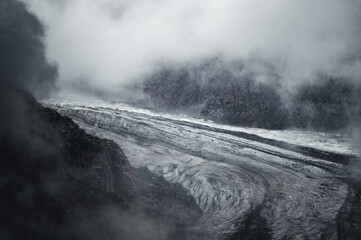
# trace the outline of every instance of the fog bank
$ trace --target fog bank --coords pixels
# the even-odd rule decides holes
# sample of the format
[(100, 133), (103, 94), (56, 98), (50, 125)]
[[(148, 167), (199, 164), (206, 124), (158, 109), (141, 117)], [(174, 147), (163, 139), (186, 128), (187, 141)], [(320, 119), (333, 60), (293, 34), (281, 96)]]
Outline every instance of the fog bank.
[[(63, 88), (82, 89), (86, 91), (121, 93), (126, 87), (142, 81), (143, 77), (155, 71), (161, 64), (194, 63), (208, 58), (219, 57), (225, 60), (241, 60), (246, 62), (257, 59), (270, 63), (281, 78), (284, 87), (291, 89), (300, 83), (316, 81), (318, 74), (326, 74), (359, 82), (361, 70), (360, 51), (360, 2), (355, 0), (298, 0), (294, 1), (280, 0), (271, 1), (233, 0), (192, 1), (188, 0), (155, 0), (151, 1), (139, 0), (77, 0), (69, 1), (47, 0), (25, 0), (31, 9), (47, 26), (47, 44), (50, 57), (58, 62), (60, 67), (60, 79), (59, 86)], [(261, 65), (253, 70), (262, 72), (259, 80), (267, 82), (268, 74)]]
[(36, 16), (29, 12), (24, 3), (16, 0), (2, 0), (0, 4), (0, 83), (7, 82), (17, 87), (25, 89), (39, 97), (43, 97), (47, 95), (53, 90), (55, 81), (57, 76), (57, 69), (56, 65), (48, 60), (44, 43), (45, 34), (43, 26)]

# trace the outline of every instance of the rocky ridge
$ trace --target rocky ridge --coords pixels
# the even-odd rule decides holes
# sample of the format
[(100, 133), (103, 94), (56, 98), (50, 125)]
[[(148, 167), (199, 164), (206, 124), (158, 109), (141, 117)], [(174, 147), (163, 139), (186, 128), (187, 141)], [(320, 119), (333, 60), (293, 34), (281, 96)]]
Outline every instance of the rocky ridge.
[[(203, 214), (194, 201), (181, 186), (166, 182), (163, 178), (157, 177), (146, 169), (135, 169), (131, 167), (126, 157), (117, 144), (110, 140), (101, 139), (86, 133), (68, 117), (64, 117), (55, 111), (42, 106), (30, 95), (25, 92), (5, 85), (1, 92), (1, 137), (0, 162), (2, 178), (0, 186), (1, 198), (0, 236), (4, 239), (125, 239), (167, 239), (176, 232), (186, 234), (188, 226)], [(153, 191), (155, 184), (157, 191)]]

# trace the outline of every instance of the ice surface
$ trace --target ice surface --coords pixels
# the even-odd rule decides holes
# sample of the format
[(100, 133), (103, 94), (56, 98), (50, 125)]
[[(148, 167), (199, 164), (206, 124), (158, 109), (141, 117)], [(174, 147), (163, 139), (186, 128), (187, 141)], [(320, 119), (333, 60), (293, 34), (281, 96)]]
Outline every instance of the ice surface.
[[(347, 136), (301, 131), (274, 131), (259, 129), (232, 127), (183, 116), (156, 113), (152, 111), (133, 107), (122, 103), (110, 103), (103, 101), (91, 101), (85, 102), (53, 99), (44, 103), (72, 118), (88, 132), (104, 138), (112, 139), (122, 148), (133, 166), (146, 166), (153, 172), (172, 182), (178, 182), (193, 196), (204, 212), (202, 219), (194, 226), (195, 230), (211, 234), (216, 238), (232, 233), (240, 227), (251, 212), (261, 208), (260, 215), (265, 218), (274, 238), (319, 238), (326, 231), (330, 237), (337, 237), (336, 216), (346, 197), (348, 186), (336, 176), (341, 176), (347, 172), (342, 162), (312, 155), (295, 147), (287, 147), (283, 144), (270, 144), (266, 141), (258, 141), (264, 138), (299, 146), (308, 147), (329, 153), (354, 154), (354, 149), (348, 142)], [(235, 133), (244, 133), (258, 136), (259, 138), (241, 137)]]

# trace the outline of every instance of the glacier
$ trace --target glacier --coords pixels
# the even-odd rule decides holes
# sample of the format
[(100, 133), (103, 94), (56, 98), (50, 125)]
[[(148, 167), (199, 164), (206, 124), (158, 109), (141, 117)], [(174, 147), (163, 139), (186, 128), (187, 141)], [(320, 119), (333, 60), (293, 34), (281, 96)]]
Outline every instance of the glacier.
[(357, 194), (349, 180), (360, 170), (348, 166), (358, 159), (357, 146), (352, 145), (348, 136), (340, 134), (323, 133), (295, 130), (269, 130), (228, 126), (182, 115), (160, 113), (119, 102), (66, 100), (53, 98), (42, 103), (47, 106), (57, 110), (61, 114), (69, 116), (87, 132), (103, 138), (110, 139), (117, 143), (125, 153), (132, 167), (146, 167), (155, 174), (162, 176), (168, 181), (181, 184), (195, 200), (203, 211), (203, 217), (193, 226), (193, 230), (214, 239), (222, 239), (230, 237), (248, 224), (251, 216), (257, 215), (264, 223), (274, 239), (339, 239), (340, 233), (356, 223), (341, 224), (353, 210), (347, 202), (354, 204)]

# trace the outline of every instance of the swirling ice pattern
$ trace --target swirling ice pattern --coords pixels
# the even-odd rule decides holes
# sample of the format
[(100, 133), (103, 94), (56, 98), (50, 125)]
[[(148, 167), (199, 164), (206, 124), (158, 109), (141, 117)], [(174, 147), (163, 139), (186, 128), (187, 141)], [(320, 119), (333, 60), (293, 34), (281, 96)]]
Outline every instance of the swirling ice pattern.
[(204, 127), (202, 124), (134, 111), (99, 107), (87, 107), (79, 105), (57, 103), (51, 106), (76, 120), (83, 129), (101, 137), (112, 139), (121, 146), (133, 166), (145, 166), (155, 173), (172, 182), (178, 182), (194, 197), (204, 213), (194, 230), (221, 239), (232, 234), (242, 225), (249, 214), (256, 209), (260, 209), (259, 214), (265, 219), (274, 239), (317, 239), (323, 237), (330, 239), (337, 239), (337, 215), (347, 195), (348, 185), (334, 176), (345, 173), (341, 164), (319, 159), (288, 149), (240, 137), (210, 126)]

